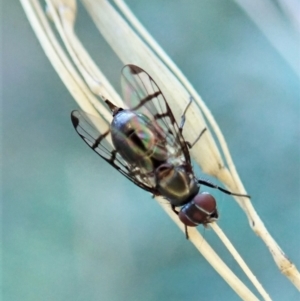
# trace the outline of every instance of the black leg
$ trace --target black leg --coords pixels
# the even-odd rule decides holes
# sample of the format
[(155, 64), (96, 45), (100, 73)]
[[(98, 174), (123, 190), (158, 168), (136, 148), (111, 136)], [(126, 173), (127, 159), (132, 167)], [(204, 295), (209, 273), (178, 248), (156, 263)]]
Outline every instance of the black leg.
[(186, 239), (189, 240), (188, 229), (187, 225), (185, 223), (185, 231)]
[(176, 207), (173, 205), (171, 205), (172, 211), (178, 215), (179, 213), (180, 212), (175, 209)]
[[(184, 225), (185, 227), (185, 234), (187, 241), (189, 239), (188, 230), (188, 228), (186, 224)], [(171, 205), (172, 211), (178, 215), (179, 213), (180, 212), (175, 209), (175, 206)]]
[(191, 149), (198, 141), (205, 132), (207, 129), (208, 128), (204, 128), (200, 133), (193, 143), (191, 144), (190, 142), (186, 141), (186, 143), (189, 149)]
[[(190, 100), (184, 110), (181, 116), (181, 122), (180, 120), (179, 130), (181, 134), (184, 126), (186, 120), (185, 115), (187, 111), (193, 100), (194, 100), (192, 96), (190, 96)], [(198, 141), (206, 130), (208, 129), (204, 128), (200, 133), (193, 143), (186, 141), (187, 146), (191, 149)]]
[(210, 182), (206, 180), (204, 180), (198, 179), (198, 183), (212, 188), (217, 189), (221, 191), (226, 194), (236, 196), (246, 197), (250, 199), (251, 197), (248, 195), (236, 193), (231, 192), (221, 187)]

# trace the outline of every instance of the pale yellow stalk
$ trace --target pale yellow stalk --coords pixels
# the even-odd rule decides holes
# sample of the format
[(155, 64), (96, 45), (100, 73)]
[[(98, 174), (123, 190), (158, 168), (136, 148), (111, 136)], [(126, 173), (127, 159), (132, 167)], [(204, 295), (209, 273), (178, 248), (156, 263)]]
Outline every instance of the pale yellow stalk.
[[(199, 160), (201, 156), (194, 153), (194, 158), (206, 173), (208, 173), (216, 177), (228, 187), (232, 191), (238, 191), (245, 194), (246, 192), (237, 172), (233, 162), (224, 137), (215, 120), (211, 113), (199, 95), (178, 68), (135, 17), (126, 5), (123, 0), (114, 0), (122, 12), (143, 38), (152, 48), (178, 78), (190, 94), (194, 97), (207, 121), (217, 138), (226, 161), (227, 168), (220, 168), (212, 171), (206, 170), (204, 165), (202, 165), (202, 161)], [(250, 225), (253, 230), (264, 242), (269, 249), (274, 260), (281, 272), (292, 281), (295, 286), (300, 290), (300, 275), (298, 270), (285, 254), (270, 234), (255, 210), (250, 200), (245, 198), (234, 197), (246, 214)], [(252, 16), (257, 9), (264, 7), (275, 10), (275, 8), (270, 4), (269, 0), (263, 1), (258, 5), (247, 0), (238, 0), (241, 6), (249, 8), (247, 12)], [(257, 19), (265, 33), (275, 46), (277, 44), (268, 33), (264, 31), (267, 26), (264, 18)], [(286, 59), (288, 63), (292, 63), (292, 58), (280, 47), (280, 51)], [(277, 20), (277, 14), (271, 14)], [(219, 161), (222, 167), (224, 163)], [(294, 68), (296, 64), (292, 64)]]
[[(191, 93), (198, 103), (201, 110), (194, 103), (188, 111), (185, 128), (190, 130), (183, 133), (188, 141), (194, 141), (200, 130), (207, 126), (203, 114), (217, 134), (228, 162), (229, 171), (225, 166), (217, 147), (210, 133), (205, 134), (200, 143), (196, 144), (192, 151), (192, 155), (204, 172), (213, 175), (218, 178), (232, 191), (245, 193), (245, 190), (236, 172), (224, 139), (212, 116), (200, 97), (181, 74), (171, 66), (166, 67), (158, 57), (133, 31), (130, 27), (106, 0), (82, 0), (99, 30), (123, 62), (136, 64), (146, 70), (153, 77), (166, 96), (177, 120), (189, 100), (189, 96)], [(59, 44), (37, 0), (20, 0), (36, 34), (49, 59), (68, 89), (82, 109), (95, 115), (99, 115), (104, 123), (110, 122), (112, 117), (107, 108), (101, 101), (101, 97), (110, 99), (118, 105), (122, 105), (121, 99), (88, 54), (74, 32), (74, 23), (76, 19), (76, 2), (71, 0), (59, 1), (47, 1), (49, 15), (53, 21), (68, 53)], [(205, 241), (195, 228), (189, 231), (190, 240), (202, 254), (243, 300), (258, 300), (254, 295), (230, 270)], [(296, 281), (296, 286), (298, 280), (295, 267), (285, 258), (284, 254), (271, 237), (256, 213), (250, 201), (246, 198), (238, 198), (238, 202), (246, 213), (254, 230), (260, 235), (272, 252), (279, 256), (280, 263), (284, 265)], [(247, 267), (243, 267), (262, 296), (264, 300), (271, 300)], [(175, 214), (163, 202), (159, 203), (179, 227), (184, 231), (184, 227)], [(235, 253), (226, 238), (222, 238), (230, 250)], [(222, 236), (216, 225), (212, 225), (218, 235)], [(238, 255), (234, 254), (235, 258), (244, 266)], [(138, 23), (136, 27), (142, 28)], [(169, 67), (175, 74), (171, 73)]]

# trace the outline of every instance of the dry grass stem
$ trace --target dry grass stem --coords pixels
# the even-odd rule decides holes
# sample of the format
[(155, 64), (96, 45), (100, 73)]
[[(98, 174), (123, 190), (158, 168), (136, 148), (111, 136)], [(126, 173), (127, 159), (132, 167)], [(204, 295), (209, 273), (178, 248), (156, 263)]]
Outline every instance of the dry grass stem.
[[(148, 47), (111, 5), (107, 0), (81, 0), (101, 33), (124, 64), (130, 63), (135, 64), (146, 70), (155, 80), (166, 96), (177, 120), (189, 100), (189, 94), (197, 101), (188, 109), (185, 128), (189, 129), (184, 135), (188, 141), (194, 141), (200, 130), (208, 125), (218, 139), (227, 164), (225, 164), (213, 138), (209, 132), (201, 139), (201, 143), (196, 144), (191, 152), (192, 156), (205, 173), (215, 176), (232, 191), (246, 193), (237, 173), (223, 136), (211, 113), (195, 90), (176, 66), (147, 32), (128, 9), (123, 1), (114, 1), (130, 22), (152, 49)], [(100, 117), (103, 123), (109, 123), (112, 118), (108, 109), (103, 103), (103, 98), (108, 98), (118, 105), (122, 106), (122, 100), (86, 51), (74, 31), (74, 26), (76, 19), (76, 1), (70, 0), (61, 1), (57, 0), (46, 0), (48, 12), (63, 43), (61, 46), (58, 41), (49, 20), (44, 13), (38, 0), (21, 0), (22, 5), (33, 28), (46, 54), (64, 83), (80, 107), (85, 111)], [(235, 198), (245, 212), (254, 231), (261, 237), (268, 247), (281, 271), (300, 289), (300, 276), (296, 268), (288, 259), (267, 230), (254, 209), (249, 199), (240, 197)], [(243, 300), (258, 300), (256, 296), (243, 284), (225, 264), (199, 233), (195, 228), (189, 230), (190, 240), (207, 260), (228, 283)], [(215, 223), (212, 227), (222, 240), (258, 290), (264, 300), (272, 300)], [(179, 227), (184, 231), (183, 225), (168, 205), (160, 201), (159, 203)]]
[[(215, 134), (221, 147), (228, 169), (224, 168), (211, 172), (201, 165), (201, 161), (197, 161), (198, 157), (194, 154), (194, 158), (206, 173), (210, 174), (216, 177), (228, 187), (232, 191), (238, 191), (241, 193), (246, 193), (243, 185), (239, 177), (233, 162), (225, 140), (223, 135), (210, 111), (198, 94), (179, 69), (136, 18), (122, 0), (113, 0), (128, 20), (157, 54), (162, 60), (177, 77), (191, 95), (194, 97), (198, 104), (211, 129)], [(250, 200), (243, 198), (235, 197), (235, 198), (242, 208), (248, 217), (249, 223), (253, 230), (265, 243), (269, 249), (277, 265), (282, 273), (291, 280), (298, 289), (300, 289), (300, 275), (296, 267), (288, 258), (270, 234), (264, 225), (264, 224), (256, 212)], [(268, 7), (268, 1), (260, 4)], [(247, 1), (241, 1), (238, 1), (246, 5)], [(248, 4), (254, 8), (258, 6), (252, 5)]]

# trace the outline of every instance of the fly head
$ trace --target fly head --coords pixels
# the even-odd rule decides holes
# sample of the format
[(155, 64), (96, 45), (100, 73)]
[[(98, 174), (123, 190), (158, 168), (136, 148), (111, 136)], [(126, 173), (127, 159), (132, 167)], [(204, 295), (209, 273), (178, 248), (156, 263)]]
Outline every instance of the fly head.
[(187, 226), (191, 227), (195, 227), (201, 224), (205, 225), (212, 222), (217, 220), (218, 216), (217, 205), (214, 197), (208, 193), (204, 192), (200, 194), (198, 194), (194, 197), (192, 201), (183, 206), (178, 214), (180, 220)]

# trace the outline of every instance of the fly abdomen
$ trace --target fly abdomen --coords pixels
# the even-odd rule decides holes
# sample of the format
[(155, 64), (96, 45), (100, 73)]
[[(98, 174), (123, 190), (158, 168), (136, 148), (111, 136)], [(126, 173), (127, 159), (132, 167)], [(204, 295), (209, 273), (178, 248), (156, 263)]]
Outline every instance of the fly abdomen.
[(136, 114), (135, 112), (128, 110), (122, 110), (115, 115), (111, 125), (112, 141), (116, 149), (125, 160), (131, 164), (138, 165), (148, 170), (153, 170), (157, 164), (154, 162), (165, 162), (168, 157), (168, 153), (165, 144), (160, 141), (157, 132), (150, 119), (146, 116), (142, 114)]

